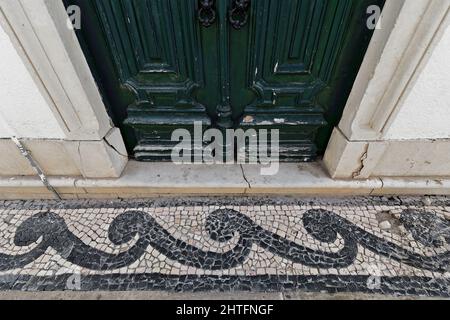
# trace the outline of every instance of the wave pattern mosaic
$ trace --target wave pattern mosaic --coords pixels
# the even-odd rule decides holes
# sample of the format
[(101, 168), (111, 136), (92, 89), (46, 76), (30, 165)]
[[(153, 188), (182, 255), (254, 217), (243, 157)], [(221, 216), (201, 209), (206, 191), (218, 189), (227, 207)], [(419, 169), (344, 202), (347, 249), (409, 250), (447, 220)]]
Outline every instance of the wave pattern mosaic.
[(33, 291), (46, 290), (76, 290), (91, 291), (102, 290), (233, 291), (277, 291), (300, 290), (308, 292), (358, 292), (405, 295), (450, 296), (450, 202), (440, 199), (427, 206), (416, 200), (362, 198), (357, 200), (337, 200), (333, 201), (278, 199), (189, 199), (144, 201), (84, 202), (80, 201), (52, 202), (0, 202), (0, 289)]

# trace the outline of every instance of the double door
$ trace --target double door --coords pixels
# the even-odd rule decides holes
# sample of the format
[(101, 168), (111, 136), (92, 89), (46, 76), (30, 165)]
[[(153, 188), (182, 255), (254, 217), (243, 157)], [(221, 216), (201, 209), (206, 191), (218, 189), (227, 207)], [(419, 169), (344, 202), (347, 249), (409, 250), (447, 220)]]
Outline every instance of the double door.
[(366, 28), (367, 7), (375, 3), (382, 5), (382, 1), (354, 0), (90, 0), (64, 0), (67, 5), (74, 4), (79, 5), (83, 14), (79, 37), (113, 119), (125, 135), (129, 151), (139, 160), (161, 161), (170, 159), (170, 153), (175, 142), (170, 140), (174, 129), (185, 128), (194, 134), (194, 123), (202, 123), (204, 130), (212, 127), (225, 130), (231, 128), (279, 130), (281, 159), (288, 161), (311, 161), (325, 149), (332, 129), (338, 122), (371, 36), (371, 31)]

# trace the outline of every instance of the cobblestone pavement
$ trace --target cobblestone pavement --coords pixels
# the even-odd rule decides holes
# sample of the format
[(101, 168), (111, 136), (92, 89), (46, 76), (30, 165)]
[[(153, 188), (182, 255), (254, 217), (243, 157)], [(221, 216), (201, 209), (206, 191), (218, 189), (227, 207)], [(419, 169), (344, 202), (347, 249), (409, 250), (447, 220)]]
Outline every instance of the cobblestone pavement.
[(141, 201), (0, 201), (0, 291), (145, 291), (186, 292), (219, 291), (228, 292), (244, 291), (261, 292), (356, 293), (433, 297), (450, 297), (450, 198), (362, 198), (340, 199), (242, 198), (163, 198)]

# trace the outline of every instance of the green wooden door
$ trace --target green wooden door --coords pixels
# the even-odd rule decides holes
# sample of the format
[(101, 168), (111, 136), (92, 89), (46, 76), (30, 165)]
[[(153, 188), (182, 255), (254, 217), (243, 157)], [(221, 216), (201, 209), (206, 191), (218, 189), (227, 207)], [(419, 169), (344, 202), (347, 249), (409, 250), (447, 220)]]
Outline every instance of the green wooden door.
[(280, 151), (282, 159), (289, 161), (311, 161), (324, 150), (333, 128), (338, 122), (371, 36), (371, 31), (366, 28), (366, 8), (373, 3), (382, 6), (383, 0), (139, 0), (68, 0), (64, 3), (80, 5), (83, 13), (79, 37), (114, 121), (123, 130), (130, 151), (139, 160), (168, 160), (174, 143), (170, 139), (174, 129), (183, 128), (193, 131), (194, 121), (201, 121), (205, 127), (228, 128), (278, 129), (280, 133)]

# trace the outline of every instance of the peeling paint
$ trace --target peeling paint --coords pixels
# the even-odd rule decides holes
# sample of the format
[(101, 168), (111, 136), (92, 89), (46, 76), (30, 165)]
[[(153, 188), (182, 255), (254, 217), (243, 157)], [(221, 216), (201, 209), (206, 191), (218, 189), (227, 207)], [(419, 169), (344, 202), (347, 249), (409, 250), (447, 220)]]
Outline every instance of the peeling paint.
[(249, 115), (248, 115), (244, 117), (243, 122), (246, 123), (250, 123), (254, 122), (254, 117)]
[(273, 125), (273, 122), (269, 121), (262, 121), (257, 124), (259, 125)]

